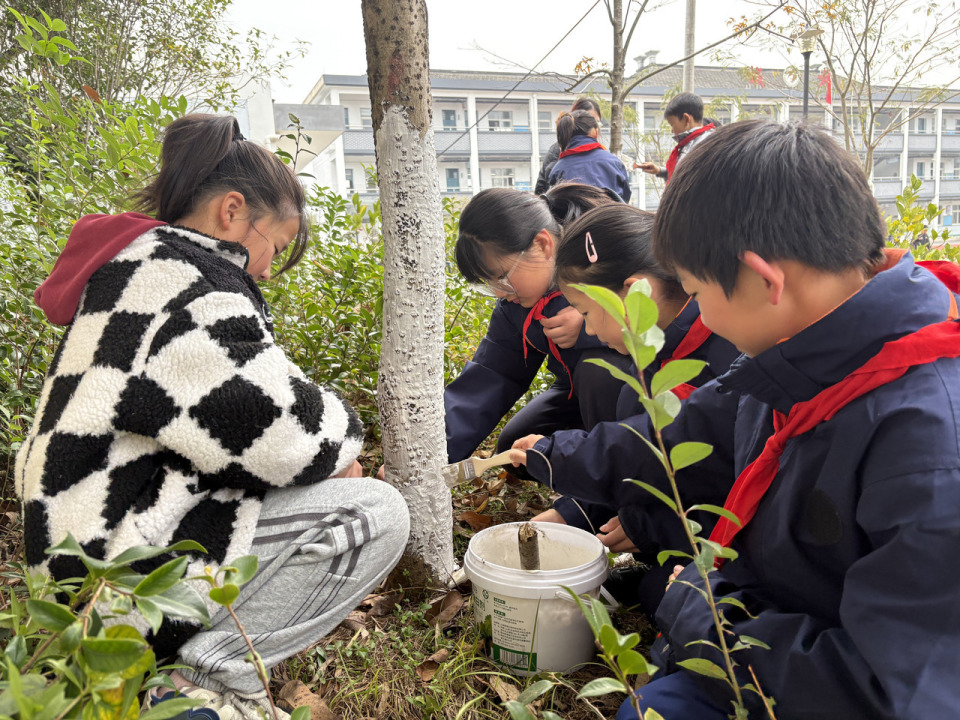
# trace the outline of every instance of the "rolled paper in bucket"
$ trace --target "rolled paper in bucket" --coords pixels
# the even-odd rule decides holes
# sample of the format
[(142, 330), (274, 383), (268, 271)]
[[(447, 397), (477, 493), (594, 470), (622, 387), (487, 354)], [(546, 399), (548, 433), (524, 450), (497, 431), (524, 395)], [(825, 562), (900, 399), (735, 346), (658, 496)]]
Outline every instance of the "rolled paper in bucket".
[(538, 533), (540, 571), (522, 570), (517, 530), (524, 523), (512, 523), (487, 528), (472, 538), (465, 557), (464, 568), (473, 585), (473, 600), (476, 619), (487, 639), (487, 651), (490, 658), (521, 676), (544, 671), (567, 672), (591, 660), (595, 653), (594, 639), (586, 619), (565, 588), (569, 588), (576, 594), (598, 598), (600, 586), (606, 578), (608, 565), (604, 547), (596, 537), (583, 530), (556, 523), (531, 523)]

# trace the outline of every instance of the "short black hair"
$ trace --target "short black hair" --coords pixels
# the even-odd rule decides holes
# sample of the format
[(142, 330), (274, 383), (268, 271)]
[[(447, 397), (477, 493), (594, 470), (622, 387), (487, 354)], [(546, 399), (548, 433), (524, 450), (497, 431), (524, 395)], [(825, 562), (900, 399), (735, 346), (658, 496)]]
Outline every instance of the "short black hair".
[(580, 96), (574, 103), (570, 111), (582, 110), (595, 113), (598, 118), (602, 116), (601, 109), (597, 101), (592, 98), (585, 96)]
[(664, 117), (673, 117), (682, 118), (684, 114), (689, 114), (695, 122), (702, 122), (703, 118), (704, 106), (702, 99), (696, 94), (689, 92), (682, 92), (670, 100), (664, 112)]
[(560, 228), (543, 197), (511, 188), (490, 188), (480, 192), (467, 203), (460, 216), (458, 237), (455, 247), (455, 260), (461, 273), (468, 282), (480, 283), (493, 278), (496, 271), (487, 264), (487, 255), (504, 256), (521, 252), (529, 248), (540, 231), (546, 229), (557, 239), (560, 234)]
[(799, 123), (776, 123), (766, 119), (751, 119), (720, 127), (697, 145), (677, 168), (665, 190), (655, 218), (654, 247), (659, 262), (669, 268), (680, 268), (703, 281), (719, 283), (729, 298), (734, 291), (743, 253), (751, 250), (766, 260), (791, 260), (822, 271), (836, 273), (855, 268), (866, 270), (882, 262), (886, 233), (880, 211), (860, 165), (830, 134), (818, 126)]

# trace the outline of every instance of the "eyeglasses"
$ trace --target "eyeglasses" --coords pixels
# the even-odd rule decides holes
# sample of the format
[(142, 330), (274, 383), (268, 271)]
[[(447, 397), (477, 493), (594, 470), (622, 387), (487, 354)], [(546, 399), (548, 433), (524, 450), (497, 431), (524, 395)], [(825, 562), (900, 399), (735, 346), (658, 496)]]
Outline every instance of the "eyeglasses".
[(527, 251), (522, 251), (519, 254), (513, 266), (503, 275), (498, 278), (490, 280), (486, 280), (481, 287), (481, 291), (495, 296), (497, 292), (505, 293), (516, 296), (517, 292), (510, 282), (510, 277), (518, 267)]

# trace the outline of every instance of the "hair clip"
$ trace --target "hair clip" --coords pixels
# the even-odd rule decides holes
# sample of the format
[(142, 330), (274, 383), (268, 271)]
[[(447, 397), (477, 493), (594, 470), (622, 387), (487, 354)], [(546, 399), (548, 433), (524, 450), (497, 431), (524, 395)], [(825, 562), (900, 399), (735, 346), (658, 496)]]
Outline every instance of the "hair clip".
[(591, 236), (590, 232), (587, 232), (585, 236), (585, 247), (587, 258), (591, 264), (597, 262), (598, 256), (596, 249)]

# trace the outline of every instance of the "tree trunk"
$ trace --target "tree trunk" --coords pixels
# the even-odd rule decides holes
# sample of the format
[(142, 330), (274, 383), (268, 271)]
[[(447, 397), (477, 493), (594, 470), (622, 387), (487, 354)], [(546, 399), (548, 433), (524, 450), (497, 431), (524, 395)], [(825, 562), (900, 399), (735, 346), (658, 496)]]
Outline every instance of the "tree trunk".
[(613, 6), (613, 64), (609, 80), (611, 93), (609, 151), (618, 156), (622, 148), (623, 122), (623, 107), (625, 99), (623, 95), (626, 51), (623, 45), (623, 29), (624, 17), (622, 13), (622, 0), (614, 0)]
[(445, 581), (453, 568), (451, 496), (439, 473), (447, 458), (443, 410), (444, 274), (445, 246), (432, 119), (426, 0), (361, 0), (385, 250), (384, 275), (383, 332), (379, 372), (378, 397), (387, 480), (402, 491), (411, 514), (411, 537), (393, 577), (409, 587), (422, 587)]

